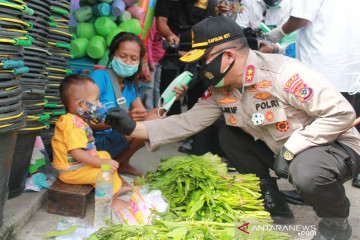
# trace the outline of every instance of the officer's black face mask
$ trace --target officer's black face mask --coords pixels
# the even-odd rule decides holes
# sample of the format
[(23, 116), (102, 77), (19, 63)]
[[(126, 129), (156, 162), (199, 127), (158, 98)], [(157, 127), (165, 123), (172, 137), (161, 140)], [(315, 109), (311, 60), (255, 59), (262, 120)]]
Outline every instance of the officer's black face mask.
[(222, 58), (224, 53), (226, 49), (221, 51), (224, 51), (216, 57), (210, 62), (206, 64), (206, 59), (201, 60), (198, 65), (198, 76), (203, 80), (209, 82), (209, 84), (215, 87), (220, 87), (224, 86), (224, 78), (226, 74), (230, 71), (235, 62), (235, 60), (227, 67), (223, 73), (221, 73), (221, 68)]

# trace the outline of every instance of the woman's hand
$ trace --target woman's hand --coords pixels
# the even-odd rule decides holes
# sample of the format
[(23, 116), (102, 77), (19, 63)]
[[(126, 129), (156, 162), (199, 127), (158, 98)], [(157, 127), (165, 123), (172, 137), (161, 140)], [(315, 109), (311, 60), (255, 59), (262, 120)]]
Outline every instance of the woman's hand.
[(132, 120), (136, 122), (137, 121), (144, 121), (145, 117), (147, 113), (147, 111), (145, 109), (141, 108), (135, 108), (133, 109), (128, 113)]
[(174, 87), (173, 90), (176, 94), (174, 95), (177, 97), (176, 100), (180, 100), (185, 94), (188, 89), (188, 87), (186, 85), (182, 84), (180, 85), (183, 87)]

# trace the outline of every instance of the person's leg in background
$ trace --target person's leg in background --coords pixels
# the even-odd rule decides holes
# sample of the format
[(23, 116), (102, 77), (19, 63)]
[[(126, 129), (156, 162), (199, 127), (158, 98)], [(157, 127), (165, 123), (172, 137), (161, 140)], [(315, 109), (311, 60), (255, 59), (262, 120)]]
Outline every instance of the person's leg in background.
[(225, 155), (238, 172), (242, 174), (252, 173), (260, 178), (260, 185), (262, 196), (264, 199), (264, 207), (271, 215), (274, 220), (280, 220), (284, 218), (294, 217), (284, 197), (279, 190), (276, 178), (270, 176), (270, 172), (269, 169), (273, 168), (274, 158), (274, 154), (263, 141), (259, 140), (255, 141), (253, 137), (249, 135), (238, 127), (233, 127), (225, 125), (221, 129), (219, 135), (221, 149), (224, 151)]
[[(162, 67), (160, 81), (160, 94), (162, 94), (170, 84), (181, 72), (181, 68), (182, 64), (179, 59), (180, 56), (177, 53), (177, 51), (171, 50), (166, 50), (165, 54), (161, 60), (161, 65)], [(181, 112), (181, 102), (176, 100), (167, 114), (167, 116), (170, 116), (176, 114), (180, 114)]]
[(154, 89), (154, 80), (150, 81), (152, 82), (147, 82), (139, 84), (141, 99), (144, 106), (147, 111), (151, 111), (153, 109), (154, 103), (153, 91)]
[[(196, 64), (194, 62), (193, 64), (187, 64), (186, 68), (185, 69), (193, 74), (192, 79), (192, 80), (189, 85), (189, 88), (187, 92), (187, 104), (188, 110), (192, 108), (198, 101), (203, 95), (206, 90), (209, 86), (209, 84), (204, 81), (197, 76), (196, 68)], [(193, 152), (194, 140), (195, 136), (196, 138), (196, 133), (195, 135), (188, 137), (179, 147), (178, 151), (190, 154), (191, 153), (196, 154)], [(202, 138), (198, 138), (197, 144), (201, 144), (205, 146), (208, 144), (206, 143), (201, 143), (198, 141)]]
[(154, 108), (158, 107), (159, 102), (160, 98), (160, 90), (161, 72), (162, 68), (161, 64), (154, 64), (155, 68), (154, 81)]

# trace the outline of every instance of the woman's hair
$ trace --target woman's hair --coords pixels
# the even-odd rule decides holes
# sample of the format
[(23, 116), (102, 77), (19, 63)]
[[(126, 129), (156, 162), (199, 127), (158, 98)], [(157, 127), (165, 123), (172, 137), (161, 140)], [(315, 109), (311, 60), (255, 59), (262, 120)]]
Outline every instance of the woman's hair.
[(133, 86), (136, 90), (138, 92), (139, 92), (138, 83), (138, 79), (142, 77), (143, 57), (144, 59), (145, 53), (145, 49), (142, 40), (136, 35), (132, 33), (128, 32), (122, 32), (118, 34), (117, 34), (112, 41), (109, 47), (109, 60), (107, 65), (108, 67), (113, 58), (116, 51), (120, 46), (121, 43), (128, 41), (132, 41), (138, 43), (138, 44), (140, 48), (140, 54), (138, 71), (133, 75), (125, 79), (131, 84), (129, 85)]

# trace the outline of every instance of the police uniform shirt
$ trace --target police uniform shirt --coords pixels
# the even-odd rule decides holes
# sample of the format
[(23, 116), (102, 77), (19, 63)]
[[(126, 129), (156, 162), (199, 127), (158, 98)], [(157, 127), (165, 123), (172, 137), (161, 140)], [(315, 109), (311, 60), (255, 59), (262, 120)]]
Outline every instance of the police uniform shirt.
[(256, 140), (261, 138), (276, 155), (284, 145), (292, 152), (296, 154), (310, 147), (330, 143), (336, 139), (350, 147), (360, 154), (360, 134), (356, 129), (352, 128), (339, 136), (341, 132), (349, 128), (355, 120), (355, 114), (353, 108), (341, 94), (319, 73), (307, 67), (298, 60), (275, 54), (265, 54), (250, 50), (244, 71), (243, 84), (241, 88), (224, 87), (220, 88), (211, 87), (197, 104), (186, 113), (169, 117), (165, 119), (145, 122), (150, 139), (146, 143), (148, 150), (154, 150), (164, 144), (182, 139), (200, 131), (211, 124), (223, 113), (227, 125), (241, 128), (249, 134)]
[(193, 25), (210, 16), (215, 16), (215, 8), (217, 5), (217, 0), (158, 0), (156, 5), (155, 14), (156, 17), (162, 16), (168, 18), (168, 25), (172, 32), (176, 35), (180, 35), (181, 42), (185, 42), (191, 43), (191, 35), (190, 30)]

